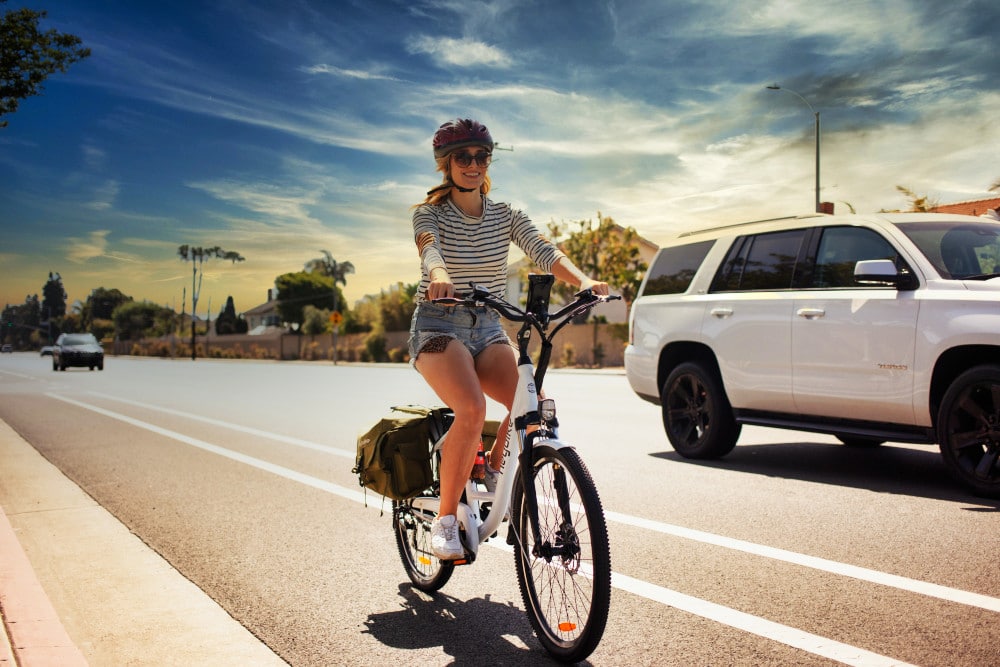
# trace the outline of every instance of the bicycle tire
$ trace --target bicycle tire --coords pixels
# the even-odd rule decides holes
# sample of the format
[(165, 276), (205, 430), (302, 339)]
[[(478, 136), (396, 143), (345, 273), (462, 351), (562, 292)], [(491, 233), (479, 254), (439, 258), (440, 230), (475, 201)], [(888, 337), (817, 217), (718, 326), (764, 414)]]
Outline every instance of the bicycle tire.
[[(602, 505), (590, 473), (575, 449), (540, 446), (533, 451), (533, 468), (529, 473), (536, 490), (541, 540), (531, 538), (531, 525), (524, 499), (524, 488), (520, 478), (513, 499), (511, 524), (516, 531), (514, 549), (518, 581), (529, 620), (541, 644), (552, 657), (564, 662), (578, 662), (590, 655), (601, 640), (609, 614), (611, 593), (611, 569), (609, 540)], [(564, 522), (561, 507), (570, 507), (570, 517)], [(546, 559), (546, 550), (558, 552)], [(556, 481), (561, 478), (566, 480), (562, 488)]]
[(431, 522), (434, 516), (426, 516), (425, 512), (415, 513), (411, 501), (399, 501), (393, 503), (393, 527), (400, 556), (405, 570), (414, 587), (428, 593), (441, 589), (450, 579), (454, 571), (454, 564), (449, 561), (442, 561), (433, 554), (431, 548)]

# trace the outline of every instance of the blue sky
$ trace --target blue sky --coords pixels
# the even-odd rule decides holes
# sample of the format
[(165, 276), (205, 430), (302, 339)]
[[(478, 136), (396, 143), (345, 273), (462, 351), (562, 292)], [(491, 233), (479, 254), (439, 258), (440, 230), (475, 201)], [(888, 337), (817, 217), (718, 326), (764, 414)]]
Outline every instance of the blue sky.
[(357, 268), (344, 289), (349, 301), (419, 277), (408, 210), (438, 181), (431, 154), (430, 138), (441, 121), (470, 116), (485, 121), (501, 148), (492, 167), (493, 197), (525, 209), (538, 225), (595, 218), (599, 211), (657, 243), (691, 227), (810, 212), (814, 196), (814, 115), (798, 96), (764, 88), (774, 82), (801, 95), (821, 115), (822, 199), (865, 212), (908, 206), (896, 184), (947, 202), (983, 198), (1000, 175), (996, 149), (1000, 144), (1000, 4), (992, 0), (817, 0), (471, 1), (251, 1), (9, 0), (0, 11), (25, 6), (50, 12), (44, 25), (81, 36), (93, 56), (48, 79), (43, 96), (26, 99), (0, 134), (0, 303), (18, 303), (41, 290), (49, 271), (60, 272), (72, 304), (100, 286), (180, 309), (185, 286), (190, 311), (191, 269), (176, 254), (179, 244), (224, 247), (247, 257), (235, 266), (215, 259), (208, 264), (198, 310), (218, 312), (230, 294), (241, 312), (262, 302), (276, 275), (299, 270), (323, 248)]

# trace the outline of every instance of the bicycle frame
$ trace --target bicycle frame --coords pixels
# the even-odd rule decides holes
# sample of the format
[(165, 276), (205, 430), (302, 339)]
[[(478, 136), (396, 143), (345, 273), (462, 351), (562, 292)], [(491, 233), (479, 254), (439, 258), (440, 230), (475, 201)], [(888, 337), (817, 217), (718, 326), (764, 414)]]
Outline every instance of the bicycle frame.
[[(620, 297), (599, 297), (587, 291), (578, 293), (575, 300), (557, 312), (537, 314), (522, 310), (491, 295), (485, 288), (475, 286), (471, 295), (464, 299), (440, 299), (435, 301), (448, 305), (489, 306), (507, 319), (523, 323), (517, 335), (518, 355), (518, 380), (506, 433), (497, 435), (497, 443), (503, 437), (503, 459), (495, 492), (480, 490), (472, 479), (466, 482), (464, 501), (459, 503), (456, 516), (463, 529), (462, 537), (469, 559), (455, 563), (470, 562), (475, 559), (480, 545), (496, 533), (509, 509), (516, 479), (521, 470), (527, 470), (532, 462), (531, 451), (534, 446), (542, 444), (558, 449), (571, 446), (559, 440), (555, 418), (545, 419), (539, 412), (539, 392), (551, 357), (552, 339), (572, 318), (602, 302)], [(538, 535), (539, 527), (534, 485), (525, 479), (525, 496), (534, 535)], [(421, 496), (411, 500), (414, 511), (426, 511), (428, 517), (437, 515), (441, 500), (437, 497)], [(537, 368), (532, 364), (528, 351), (532, 329), (540, 335), (541, 349)], [(435, 441), (434, 452), (441, 447), (446, 433), (433, 434)], [(559, 321), (554, 329), (547, 334), (548, 323), (553, 320)], [(484, 503), (491, 503), (488, 513), (483, 517)]]

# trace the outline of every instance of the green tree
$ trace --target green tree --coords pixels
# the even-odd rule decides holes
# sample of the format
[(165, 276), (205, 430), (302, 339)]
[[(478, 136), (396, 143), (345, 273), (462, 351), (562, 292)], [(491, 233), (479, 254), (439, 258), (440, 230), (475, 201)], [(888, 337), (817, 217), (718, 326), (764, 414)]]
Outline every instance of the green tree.
[[(638, 233), (631, 227), (625, 228), (615, 223), (612, 218), (603, 216), (598, 212), (596, 226), (593, 220), (582, 220), (572, 224), (549, 223), (548, 227), (553, 239), (567, 255), (585, 274), (599, 278), (609, 283), (613, 289), (618, 291), (629, 308), (637, 293), (647, 266), (641, 258)], [(572, 294), (573, 288), (559, 283), (553, 290), (565, 298)], [(575, 224), (576, 230), (569, 231)]]
[(236, 312), (233, 297), (229, 296), (225, 305), (217, 317), (214, 325), (216, 333), (219, 335), (242, 334), (248, 332), (248, 324), (242, 316), (238, 316)]
[(84, 303), (80, 312), (82, 325), (85, 329), (96, 335), (95, 324), (98, 328), (105, 329), (111, 324), (114, 310), (123, 304), (132, 301), (132, 297), (125, 294), (116, 288), (108, 289), (100, 287), (93, 290)]
[(23, 304), (15, 305), (7, 305), (0, 316), (0, 342), (13, 345), (16, 349), (29, 349), (31, 346), (32, 334), (44, 328), (40, 326), (41, 320), (41, 306), (37, 295), (28, 295)]
[(409, 329), (412, 316), (416, 306), (414, 299), (419, 284), (406, 284), (399, 282), (388, 290), (383, 290), (378, 300), (379, 306), (380, 323), (383, 331), (405, 331)]
[[(47, 12), (22, 8), (6, 11), (0, 19), (0, 117), (16, 112), (21, 100), (42, 93), (44, 79), (56, 72), (65, 72), (69, 65), (90, 56), (90, 49), (81, 46), (82, 41), (79, 37), (52, 29), (43, 32), (39, 27), (39, 21), (47, 17)], [(8, 121), (0, 120), (0, 128), (8, 126)], [(0, 0), (1, 5), (7, 0)]]
[(277, 311), (284, 322), (301, 325), (304, 321), (304, 310), (307, 305), (311, 305), (319, 309), (333, 310), (335, 295), (338, 291), (331, 278), (319, 274), (303, 271), (294, 273), (288, 273), (278, 276), (275, 280), (275, 285), (278, 291)]
[[(311, 273), (318, 273), (331, 279), (333, 287), (333, 301), (331, 311), (343, 313), (342, 300), (338, 297), (337, 283), (346, 286), (346, 275), (355, 272), (355, 268), (351, 262), (337, 262), (328, 250), (321, 250), (323, 257), (313, 259), (306, 263), (305, 270)], [(337, 363), (337, 336), (339, 327), (333, 327), (333, 353), (332, 362)]]
[(204, 262), (212, 258), (217, 258), (231, 261), (234, 264), (245, 261), (244, 257), (237, 252), (224, 250), (218, 246), (207, 248), (185, 245), (178, 247), (178, 254), (183, 260), (192, 262), (192, 307), (191, 330), (191, 348), (192, 360), (196, 359), (196, 330), (195, 317), (202, 284)]
[[(333, 258), (330, 252), (326, 250), (321, 250), (323, 257), (310, 260), (305, 264), (305, 271), (311, 273), (317, 273), (331, 279), (333, 285), (340, 284), (346, 286), (346, 275), (355, 273), (355, 268), (351, 262), (339, 262)], [(334, 304), (332, 310), (342, 312), (342, 306), (337, 298), (334, 294)]]
[(317, 335), (325, 333), (330, 329), (330, 322), (329, 318), (332, 311), (325, 309), (319, 309), (310, 304), (304, 307), (303, 312), (303, 316), (302, 333), (309, 335)]
[(166, 308), (150, 302), (141, 302), (129, 301), (116, 308), (112, 315), (116, 336), (121, 340), (140, 340), (145, 337), (157, 337), (165, 335), (173, 331), (175, 326), (176, 314), (172, 309)]
[(61, 276), (57, 273), (49, 272), (48, 279), (43, 288), (42, 312), (48, 319), (57, 318), (62, 318), (66, 313), (66, 302), (67, 294), (62, 283)]

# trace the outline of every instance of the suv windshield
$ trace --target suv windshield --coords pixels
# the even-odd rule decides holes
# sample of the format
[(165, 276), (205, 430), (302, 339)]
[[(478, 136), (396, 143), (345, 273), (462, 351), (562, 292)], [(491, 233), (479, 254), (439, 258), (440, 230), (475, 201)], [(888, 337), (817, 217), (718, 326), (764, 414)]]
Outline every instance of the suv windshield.
[(898, 223), (897, 227), (921, 250), (942, 277), (952, 279), (983, 279), (1000, 275), (1000, 225), (989, 223), (948, 222), (932, 223), (925, 222), (920, 224)]
[(77, 335), (67, 335), (63, 341), (62, 345), (77, 345), (96, 344), (96, 338), (90, 334), (81, 334)]

